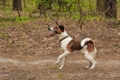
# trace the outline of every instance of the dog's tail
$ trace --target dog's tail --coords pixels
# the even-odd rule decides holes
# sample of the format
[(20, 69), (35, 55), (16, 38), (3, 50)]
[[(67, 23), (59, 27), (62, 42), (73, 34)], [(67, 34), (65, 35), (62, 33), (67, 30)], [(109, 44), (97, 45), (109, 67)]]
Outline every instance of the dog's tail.
[(86, 51), (87, 50), (90, 54), (91, 52), (92, 57), (94, 57), (97, 51), (97, 49), (95, 48), (93, 40), (90, 38), (86, 38), (82, 40), (81, 43), (81, 47), (83, 47), (83, 48), (82, 52), (85, 53)]
[(93, 40), (90, 38), (86, 38), (82, 40), (81, 43), (81, 47), (83, 47), (86, 43), (87, 42), (91, 42), (93, 45)]

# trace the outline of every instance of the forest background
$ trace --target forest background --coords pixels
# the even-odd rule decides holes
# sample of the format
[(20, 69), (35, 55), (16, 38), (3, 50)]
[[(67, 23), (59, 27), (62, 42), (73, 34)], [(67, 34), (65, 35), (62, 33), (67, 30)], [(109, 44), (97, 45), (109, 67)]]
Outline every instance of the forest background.
[(76, 19), (77, 19), (81, 27), (85, 20), (92, 19), (98, 19), (98, 21), (101, 17), (116, 19), (118, 20), (119, 18), (119, 11), (120, 1), (118, 0), (0, 0), (0, 6), (1, 10), (0, 15), (1, 18), (0, 19), (2, 21), (6, 20), (15, 21), (27, 20), (31, 18), (36, 18), (41, 16), (48, 17), (48, 14), (50, 14), (54, 16), (58, 16), (65, 17), (65, 19), (71, 18)]
[[(120, 0), (0, 0), (0, 80), (119, 80), (120, 78)], [(66, 30), (70, 36), (76, 39), (82, 40), (83, 38), (88, 37), (93, 38), (97, 51), (95, 58), (98, 64), (96, 65), (95, 69), (91, 70), (84, 68), (85, 65), (88, 65), (88, 62), (84, 58), (83, 54), (78, 51), (73, 52), (75, 53), (70, 54), (66, 61), (65, 66), (62, 70), (57, 69), (60, 66), (55, 64), (58, 56), (64, 52), (60, 49), (60, 44), (57, 36), (51, 37), (49, 36), (50, 32), (48, 31), (48, 27), (52, 27), (56, 26), (55, 22), (50, 18), (50, 15), (59, 23), (65, 26)]]

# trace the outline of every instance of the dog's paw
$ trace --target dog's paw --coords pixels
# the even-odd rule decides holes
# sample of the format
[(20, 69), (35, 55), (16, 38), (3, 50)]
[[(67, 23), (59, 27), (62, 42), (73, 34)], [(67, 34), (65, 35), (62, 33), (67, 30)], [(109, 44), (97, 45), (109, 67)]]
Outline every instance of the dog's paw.
[(60, 64), (58, 63), (60, 62), (56, 62), (56, 65)]
[(90, 67), (88, 68), (90, 69), (94, 69), (95, 65), (96, 67), (96, 62)]
[(86, 69), (90, 68), (90, 66), (85, 66)]
[(59, 68), (61, 71), (63, 67), (59, 67)]
[(92, 70), (90, 69), (95, 69), (91, 67), (88, 69)]
[(94, 65), (89, 68), (90, 69), (94, 69), (95, 65)]

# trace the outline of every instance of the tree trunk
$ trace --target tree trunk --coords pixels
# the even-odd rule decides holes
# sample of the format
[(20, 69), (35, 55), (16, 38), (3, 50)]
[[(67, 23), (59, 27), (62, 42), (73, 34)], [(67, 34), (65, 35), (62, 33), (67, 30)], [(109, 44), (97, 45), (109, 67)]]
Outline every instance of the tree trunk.
[(78, 5), (80, 16), (78, 23), (80, 24), (80, 28), (82, 31), (83, 21), (83, 11), (81, 7), (81, 4), (79, 0), (76, 1), (78, 1)]
[(96, 5), (97, 8), (95, 9), (99, 12), (104, 12), (105, 8), (104, 10), (104, 1), (106, 0), (97, 0)]
[(105, 10), (107, 10), (105, 14), (106, 18), (117, 18), (117, 9), (116, 0), (105, 0)]
[(24, 7), (26, 8), (26, 2), (27, 1), (23, 0)]
[(15, 11), (22, 10), (22, 7), (21, 0), (13, 0), (13, 10)]
[(3, 5), (5, 9), (6, 4), (6, 0), (1, 0), (3, 4)]
[(107, 18), (117, 18), (117, 5), (116, 7), (117, 3), (116, 5), (116, 0), (97, 0), (96, 4), (97, 8), (97, 11), (102, 13), (106, 15), (104, 16)]

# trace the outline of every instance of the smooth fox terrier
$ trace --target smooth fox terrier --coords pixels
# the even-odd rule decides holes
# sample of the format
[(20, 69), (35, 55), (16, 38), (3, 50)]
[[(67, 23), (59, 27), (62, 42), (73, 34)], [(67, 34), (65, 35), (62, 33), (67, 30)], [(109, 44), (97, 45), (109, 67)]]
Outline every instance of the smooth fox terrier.
[(69, 36), (65, 30), (64, 26), (63, 25), (59, 25), (56, 27), (49, 27), (48, 30), (53, 32), (49, 35), (52, 36), (56, 35), (54, 34), (59, 34), (59, 40), (61, 44), (61, 47), (64, 51), (64, 53), (59, 56), (56, 62), (57, 65), (60, 61), (61, 59), (62, 61), (62, 63), (60, 67), (58, 68), (61, 69), (62, 69), (64, 65), (66, 56), (73, 52), (73, 51), (77, 50), (81, 50), (81, 53), (84, 53), (85, 58), (89, 61), (90, 65), (85, 68), (93, 69), (95, 67), (96, 63), (96, 60), (95, 62), (94, 57), (97, 51), (94, 45), (93, 40), (89, 38), (85, 38), (82, 40), (81, 41), (79, 40), (74, 39), (70, 36)]

